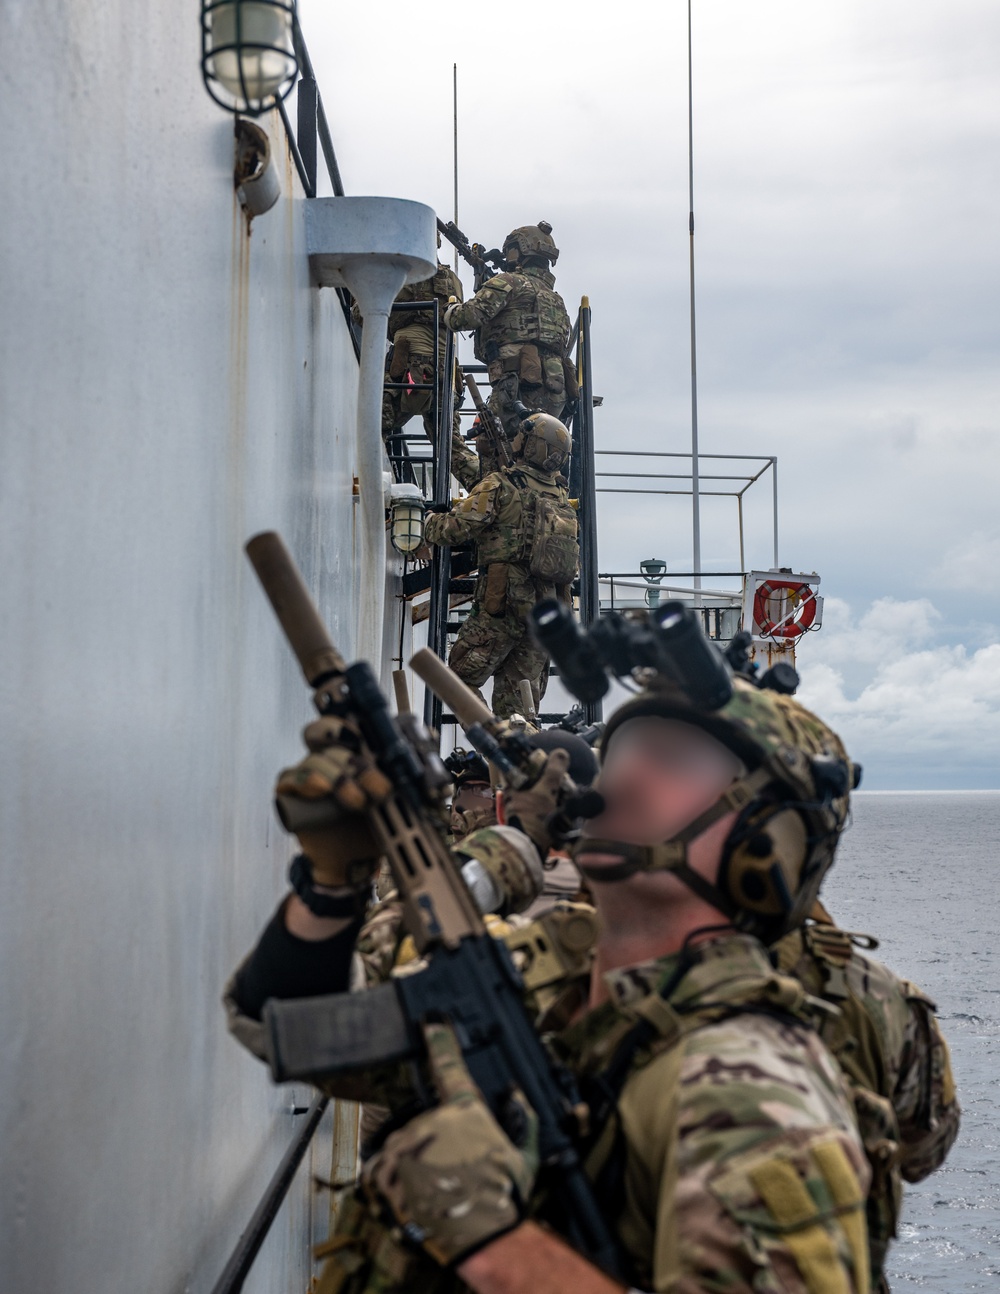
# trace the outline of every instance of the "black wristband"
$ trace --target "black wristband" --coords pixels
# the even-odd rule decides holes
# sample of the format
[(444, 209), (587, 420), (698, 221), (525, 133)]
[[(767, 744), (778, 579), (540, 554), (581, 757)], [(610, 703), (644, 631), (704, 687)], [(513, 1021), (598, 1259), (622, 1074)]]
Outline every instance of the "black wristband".
[(354, 918), (362, 913), (366, 904), (366, 892), (363, 888), (344, 895), (333, 895), (321, 892), (315, 888), (311, 864), (305, 854), (299, 854), (292, 861), (289, 871), (289, 881), (296, 894), (314, 916), (326, 918)]

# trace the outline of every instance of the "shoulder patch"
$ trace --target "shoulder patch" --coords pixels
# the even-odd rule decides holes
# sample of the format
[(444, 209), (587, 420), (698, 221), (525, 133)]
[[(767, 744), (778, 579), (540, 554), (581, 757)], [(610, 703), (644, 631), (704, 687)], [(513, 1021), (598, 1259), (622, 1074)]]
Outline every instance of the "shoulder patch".
[(480, 296), (488, 292), (493, 292), (506, 295), (512, 292), (517, 285), (515, 276), (508, 273), (501, 273), (488, 280), (476, 295)]

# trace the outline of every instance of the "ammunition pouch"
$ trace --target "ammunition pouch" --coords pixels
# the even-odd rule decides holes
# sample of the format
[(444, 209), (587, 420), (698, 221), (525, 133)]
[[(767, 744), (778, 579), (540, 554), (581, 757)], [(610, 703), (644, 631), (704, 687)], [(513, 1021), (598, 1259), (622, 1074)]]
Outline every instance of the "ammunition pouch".
[(526, 344), (520, 348), (519, 354), (510, 361), (505, 360), (504, 365), (511, 363), (511, 368), (516, 367), (520, 380), (528, 385), (536, 386), (544, 384), (545, 376), (542, 360), (538, 347), (533, 344)]
[(562, 357), (562, 363), (566, 397), (567, 403), (578, 400), (579, 396), (579, 387), (575, 364), (567, 357)]
[(491, 563), (487, 571), (483, 608), (486, 613), (495, 617), (503, 615), (507, 605), (507, 590), (509, 575), (509, 567), (504, 563)]

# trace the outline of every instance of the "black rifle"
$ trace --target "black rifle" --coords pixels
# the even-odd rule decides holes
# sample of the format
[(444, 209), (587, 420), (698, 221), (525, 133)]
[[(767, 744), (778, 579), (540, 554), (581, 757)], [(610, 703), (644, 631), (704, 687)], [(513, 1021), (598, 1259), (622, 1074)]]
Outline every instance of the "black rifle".
[(497, 453), (500, 464), (506, 467), (512, 466), (513, 461), (506, 433), (500, 421), (483, 399), (476, 380), (470, 373), (463, 371), (464, 381), (471, 395), (479, 416), (480, 429), (492, 442)]
[(437, 224), (439, 232), (449, 241), (459, 254), (474, 271), (474, 291), (476, 292), (504, 266), (503, 257), (499, 249), (486, 250), (483, 244), (471, 243), (453, 221), (444, 222), (438, 217)]
[(552, 725), (556, 728), (579, 736), (592, 747), (599, 741), (606, 725), (602, 722), (588, 724), (584, 707), (578, 703), (567, 712), (560, 721)]
[[(349, 717), (359, 726), (365, 747), (395, 787), (388, 799), (368, 809), (369, 820), (403, 900), (404, 924), (427, 963), (423, 970), (363, 992), (266, 1003), (263, 1015), (270, 1068), (276, 1081), (315, 1080), (423, 1058), (422, 1022), (445, 1018), (454, 1026), (468, 1067), (486, 1102), (502, 1124), (515, 1088), (522, 1090), (539, 1122), (540, 1183), (563, 1208), (568, 1239), (582, 1254), (614, 1275), (618, 1273), (616, 1247), (584, 1173), (576, 1146), (578, 1096), (571, 1074), (553, 1064), (533, 1027), (523, 1000), (524, 988), (505, 944), (489, 935), (443, 837), (434, 769), (414, 716), (406, 716), (413, 738), (391, 714), (372, 671), (365, 661), (347, 666), (331, 641), (293, 561), (277, 533), (256, 535), (247, 545), (248, 555), (302, 668), (319, 713)], [(430, 1103), (415, 1070), (417, 1100)]]

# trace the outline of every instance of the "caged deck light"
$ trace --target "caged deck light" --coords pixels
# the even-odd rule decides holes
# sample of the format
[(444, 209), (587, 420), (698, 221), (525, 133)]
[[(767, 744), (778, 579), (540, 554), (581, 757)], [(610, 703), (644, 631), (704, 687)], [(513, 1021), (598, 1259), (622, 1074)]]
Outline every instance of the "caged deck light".
[(210, 96), (227, 110), (251, 117), (259, 116), (288, 95), (295, 81), (298, 65), (294, 44), (295, 0), (202, 0), (201, 9), (203, 80)]
[(393, 483), (391, 491), (391, 512), (390, 537), (392, 545), (402, 555), (410, 555), (420, 548), (424, 537), (424, 519), (426, 503), (417, 486), (409, 483)]

